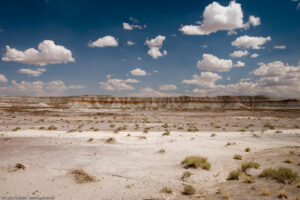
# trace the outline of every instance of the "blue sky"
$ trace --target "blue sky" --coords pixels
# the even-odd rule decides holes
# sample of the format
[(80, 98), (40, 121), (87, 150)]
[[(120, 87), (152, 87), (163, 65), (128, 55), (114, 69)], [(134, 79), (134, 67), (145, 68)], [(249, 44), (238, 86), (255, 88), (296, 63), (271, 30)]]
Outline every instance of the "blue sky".
[[(230, 95), (264, 95), (286, 97), (300, 97), (300, 0), (264, 0), (210, 1), (206, 0), (172, 1), (72, 1), (44, 0), (20, 1), (8, 0), (0, 2), (0, 41), (1, 51), (0, 72), (0, 95), (34, 95), (38, 96), (57, 95), (105, 94), (135, 96), (171, 96), (182, 95), (205, 96)], [(31, 48), (36, 49), (29, 52), (25, 51)], [(39, 45), (44, 47), (44, 50), (39, 49)], [(129, 46), (128, 41), (134, 42)], [(233, 55), (234, 51), (239, 57)]]

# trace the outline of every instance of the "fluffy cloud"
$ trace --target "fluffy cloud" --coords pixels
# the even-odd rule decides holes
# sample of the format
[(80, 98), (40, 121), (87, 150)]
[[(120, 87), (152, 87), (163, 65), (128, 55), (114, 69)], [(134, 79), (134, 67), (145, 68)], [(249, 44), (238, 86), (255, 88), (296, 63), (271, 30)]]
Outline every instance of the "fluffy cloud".
[(39, 81), (32, 81), (34, 82), (26, 81), (17, 82), (13, 79), (10, 84), (6, 86), (0, 87), (0, 95), (17, 96), (23, 95), (30, 96), (55, 96), (64, 95), (64, 92), (68, 90), (69, 89), (81, 89), (85, 86), (74, 85), (70, 85), (70, 86), (65, 85), (63, 81), (59, 80), (52, 81), (44, 83), (45, 82)]
[(283, 49), (281, 50), (286, 49), (286, 46), (284, 45), (278, 45), (273, 47), (276, 49)]
[(160, 85), (159, 88), (161, 90), (168, 91), (173, 90), (177, 90), (177, 86), (173, 84), (166, 84), (164, 85)]
[(27, 69), (24, 68), (20, 69), (16, 72), (23, 74), (27, 74), (32, 76), (37, 77), (44, 73), (46, 70), (45, 68), (39, 68), (35, 70), (31, 69)]
[(140, 89), (138, 93), (134, 93), (130, 94), (130, 96), (147, 97), (166, 97), (175, 96), (179, 96), (179, 94), (171, 93), (165, 93), (158, 91), (155, 90), (149, 87), (144, 88)]
[(250, 73), (258, 77), (255, 81), (250, 78), (242, 79), (238, 83), (224, 85), (222, 84), (216, 84), (217, 79), (218, 80), (222, 78), (218, 75), (213, 73), (209, 74), (193, 75), (193, 78), (190, 80), (186, 80), (182, 81), (183, 84), (196, 85), (192, 94), (204, 96), (229, 95), (264, 95), (282, 97), (300, 97), (300, 88), (299, 84), (300, 80), (300, 65), (296, 66), (291, 66), (280, 61), (275, 61), (267, 64), (263, 63), (259, 63), (260, 67)]
[(81, 85), (70, 85), (69, 84), (68, 89), (85, 89), (85, 86)]
[(233, 47), (234, 46), (241, 48), (246, 48), (259, 49), (263, 48), (262, 45), (264, 45), (266, 42), (271, 40), (271, 37), (253, 37), (245, 35), (240, 37), (239, 37), (234, 41), (231, 43)]
[(236, 61), (238, 62), (233, 66), (239, 68), (240, 67), (244, 67), (245, 65), (245, 63), (240, 61)]
[(222, 79), (222, 77), (215, 73), (209, 72), (201, 72), (201, 74), (200, 75), (194, 74), (192, 78), (193, 79), (187, 80), (183, 80), (182, 82), (183, 84), (192, 85), (197, 85), (198, 87), (205, 88), (211, 88), (215, 87), (215, 82), (221, 79)]
[(130, 46), (135, 45), (135, 43), (131, 41), (127, 41), (127, 45)]
[(147, 74), (146, 71), (139, 68), (137, 68), (129, 72), (133, 75), (136, 76), (145, 76)]
[(106, 47), (114, 47), (118, 46), (118, 42), (117, 41), (113, 36), (109, 35), (107, 36), (105, 36), (101, 38), (98, 38), (96, 41), (92, 42), (91, 42), (87, 45), (90, 47), (101, 47), (99, 48)]
[(237, 50), (239, 51), (235, 51), (229, 55), (234, 58), (238, 58), (248, 55), (249, 53), (247, 50), (243, 51)]
[(200, 69), (222, 72), (229, 71), (232, 67), (232, 61), (230, 60), (219, 59), (219, 58), (213, 55), (209, 54), (204, 54), (202, 55), (203, 59), (202, 60), (197, 62), (197, 67)]
[(52, 41), (50, 40), (45, 40), (38, 45), (38, 50), (34, 49), (35, 48), (30, 48), (24, 51), (20, 51), (9, 46), (6, 46), (6, 52), (4, 56), (2, 58), (3, 61), (11, 61), (32, 65), (38, 65), (43, 66), (49, 64), (51, 64), (73, 62), (75, 61), (73, 57), (72, 56), (72, 52), (64, 47), (65, 46), (57, 45)]
[[(122, 26), (123, 24), (123, 29), (126, 30), (141, 29), (143, 29), (143, 27), (140, 25), (135, 24), (131, 24), (124, 22), (123, 22)], [(146, 25), (144, 25), (144, 29), (145, 28), (146, 28)]]
[(247, 28), (251, 24), (255, 26), (260, 24), (260, 21), (258, 17), (250, 16), (248, 23), (244, 24), (243, 19), (243, 12), (240, 4), (232, 0), (228, 6), (223, 6), (216, 2), (209, 4), (205, 9), (203, 15), (203, 22), (197, 22), (198, 25), (188, 25), (182, 26), (179, 30), (188, 35), (208, 35), (216, 32), (222, 30), (229, 31), (230, 33), (234, 32), (233, 30), (241, 28)]
[(138, 83), (139, 81), (135, 79), (117, 79), (111, 78), (111, 75), (107, 75), (107, 81), (105, 82), (99, 82), (100, 86), (100, 88), (111, 91), (118, 90), (134, 90), (135, 88), (127, 83)]
[(249, 57), (254, 58), (256, 58), (260, 55), (256, 53), (253, 54)]
[(165, 49), (162, 54), (160, 51), (160, 50), (162, 46), (163, 42), (166, 38), (167, 37), (159, 35), (155, 38), (150, 40), (146, 40), (145, 43), (148, 47), (149, 48), (148, 52), (148, 56), (149, 55), (154, 59), (156, 59), (163, 56), (167, 55), (167, 51)]
[(4, 76), (6, 75), (0, 74), (0, 84), (1, 82), (4, 83), (8, 81), (6, 77)]
[(256, 17), (251, 15), (250, 17), (249, 15), (249, 23), (253, 25), (253, 26), (257, 26), (261, 24), (260, 18), (258, 17)]

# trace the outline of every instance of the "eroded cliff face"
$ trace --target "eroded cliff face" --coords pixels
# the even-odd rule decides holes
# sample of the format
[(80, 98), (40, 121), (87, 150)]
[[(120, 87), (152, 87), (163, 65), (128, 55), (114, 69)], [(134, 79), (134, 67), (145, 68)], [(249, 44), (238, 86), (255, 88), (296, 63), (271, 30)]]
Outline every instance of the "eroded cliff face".
[(86, 109), (147, 109), (152, 110), (159, 109), (182, 110), (216, 109), (250, 109), (254, 108), (269, 109), (300, 109), (300, 99), (273, 98), (264, 96), (228, 96), (206, 97), (193, 97), (189, 96), (169, 97), (149, 97), (145, 98), (141, 97), (121, 97), (109, 96), (86, 95), (82, 96), (49, 97), (33, 97), (27, 96), (5, 97), (0, 98), (0, 107), (12, 107), (35, 108), (53, 108), (69, 110)]

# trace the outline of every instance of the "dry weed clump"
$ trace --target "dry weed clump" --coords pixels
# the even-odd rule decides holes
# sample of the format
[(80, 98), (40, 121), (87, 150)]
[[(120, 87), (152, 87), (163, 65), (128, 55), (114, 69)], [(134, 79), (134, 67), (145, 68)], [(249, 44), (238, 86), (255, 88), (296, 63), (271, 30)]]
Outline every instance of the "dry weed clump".
[(211, 166), (211, 165), (207, 160), (207, 158), (198, 156), (189, 156), (185, 158), (182, 162), (182, 163), (184, 166), (184, 168), (196, 168), (201, 167), (203, 169), (210, 170)]
[(81, 169), (75, 169), (71, 171), (72, 176), (73, 175), (76, 182), (76, 183), (81, 184), (87, 183), (94, 182), (96, 181), (95, 177), (92, 176), (88, 174), (88, 173)]

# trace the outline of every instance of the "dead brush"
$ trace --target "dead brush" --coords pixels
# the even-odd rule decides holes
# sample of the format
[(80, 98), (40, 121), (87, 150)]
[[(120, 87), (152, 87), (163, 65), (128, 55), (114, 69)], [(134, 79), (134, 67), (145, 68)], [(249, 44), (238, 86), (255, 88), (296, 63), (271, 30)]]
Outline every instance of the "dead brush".
[(76, 183), (81, 184), (87, 183), (94, 182), (96, 181), (95, 177), (92, 176), (88, 174), (88, 173), (81, 169), (73, 169), (75, 170), (71, 170), (71, 172), (70, 172), (73, 176), (76, 182)]

